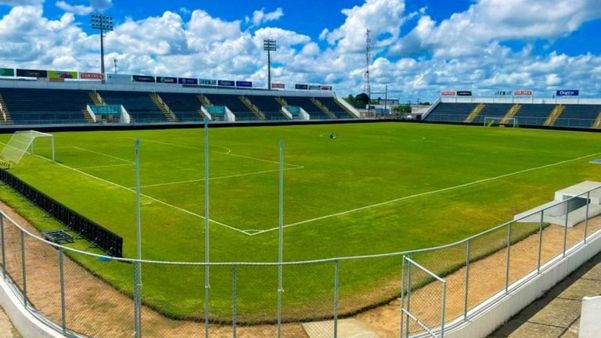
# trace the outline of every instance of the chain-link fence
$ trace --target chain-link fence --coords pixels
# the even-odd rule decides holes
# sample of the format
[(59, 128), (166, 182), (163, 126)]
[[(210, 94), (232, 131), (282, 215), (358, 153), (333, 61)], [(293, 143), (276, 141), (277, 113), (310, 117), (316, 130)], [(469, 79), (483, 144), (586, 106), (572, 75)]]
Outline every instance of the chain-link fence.
[[(35, 230), (17, 223), (4, 212), (0, 218), (1, 275), (11, 287), (24, 307), (50, 327), (67, 336), (121, 337), (255, 336), (297, 337), (309, 332), (312, 337), (330, 337), (339, 335), (341, 319), (356, 316), (383, 335), (405, 336), (428, 335), (441, 336), (455, 325), (471, 318), (569, 254), (575, 248), (584, 245), (601, 231), (601, 187), (548, 205), (462, 241), (434, 248), (359, 257), (345, 257), (311, 261), (274, 263), (209, 263), (188, 263), (148, 261), (109, 257), (51, 243), (38, 236)], [(134, 302), (139, 294), (141, 304)], [(303, 328), (300, 323), (312, 323)], [(135, 276), (138, 266), (141, 274)], [(206, 272), (209, 283), (205, 285)]]

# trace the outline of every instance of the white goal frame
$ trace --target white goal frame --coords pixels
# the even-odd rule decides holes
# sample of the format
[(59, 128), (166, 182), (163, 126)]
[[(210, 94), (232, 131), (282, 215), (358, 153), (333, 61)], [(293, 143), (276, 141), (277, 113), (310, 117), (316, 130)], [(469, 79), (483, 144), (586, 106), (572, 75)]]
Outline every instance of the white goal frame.
[(511, 117), (513, 118), (495, 117), (489, 117), (485, 116), (483, 121), (483, 125), (486, 127), (495, 126), (501, 126), (505, 127), (506, 126), (515, 128), (519, 127), (519, 126), (517, 118)]
[(35, 154), (35, 141), (39, 138), (50, 138), (51, 148), (51, 158), (54, 163), (55, 159), (55, 146), (54, 135), (33, 130), (29, 130), (27, 131), (18, 131), (13, 134), (8, 142), (3, 149), (0, 155), (3, 159), (14, 164), (18, 164), (26, 153)]

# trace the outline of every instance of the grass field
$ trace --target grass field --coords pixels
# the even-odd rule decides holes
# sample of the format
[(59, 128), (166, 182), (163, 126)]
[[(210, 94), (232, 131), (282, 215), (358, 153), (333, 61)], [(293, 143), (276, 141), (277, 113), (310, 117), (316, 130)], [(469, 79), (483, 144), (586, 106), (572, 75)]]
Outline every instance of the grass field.
[[(601, 156), (601, 134), (577, 132), (416, 124), (381, 123), (365, 124), (210, 129), (211, 260), (223, 262), (274, 262), (277, 258), (278, 140), (285, 139), (285, 260), (290, 261), (385, 253), (433, 246), (454, 242), (508, 220), (515, 214), (552, 199), (554, 191), (585, 180), (601, 180), (601, 167), (589, 164), (590, 160)], [(36, 156), (28, 156), (11, 171), (32, 185), (124, 238), (124, 257), (133, 257), (135, 252), (134, 139), (141, 138), (143, 257), (150, 260), (201, 262), (203, 258), (203, 191), (206, 181), (203, 176), (203, 131), (199, 129), (55, 133), (58, 164)], [(201, 267), (144, 265), (144, 302), (174, 317), (201, 317), (203, 272)], [(284, 270), (285, 290), (285, 315), (296, 318), (330, 305), (323, 300), (331, 298), (332, 264), (289, 266)], [(381, 285), (399, 279), (399, 259), (385, 259), (341, 262), (341, 292), (349, 310), (379, 300), (382, 294), (369, 295)], [(276, 267), (243, 267), (239, 273), (240, 315), (250, 321), (271, 319), (275, 316)], [(212, 287), (211, 313), (214, 318), (227, 318), (230, 310), (229, 267), (214, 267), (211, 273)], [(131, 266), (123, 263), (101, 263), (85, 257), (73, 257), (124, 292), (131, 292)], [(338, 137), (332, 141), (328, 136), (334, 130)], [(6, 142), (10, 135), (2, 135), (1, 141)], [(88, 247), (80, 241), (75, 247)], [(56, 225), (37, 224), (42, 228)]]

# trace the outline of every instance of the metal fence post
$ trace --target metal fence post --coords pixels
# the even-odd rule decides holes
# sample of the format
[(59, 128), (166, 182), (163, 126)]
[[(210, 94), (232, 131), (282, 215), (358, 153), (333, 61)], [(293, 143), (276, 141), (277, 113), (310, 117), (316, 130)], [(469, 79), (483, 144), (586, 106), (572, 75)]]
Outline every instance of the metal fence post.
[(586, 245), (587, 242), (588, 227), (589, 219), (589, 209), (591, 201), (590, 200), (590, 195), (591, 191), (587, 192), (587, 199), (586, 210), (585, 219), (584, 232), (584, 236), (583, 240)]
[(337, 260), (333, 263), (335, 263), (334, 268), (334, 298), (333, 309), (334, 329), (334, 335), (332, 335), (336, 338), (338, 333), (338, 314), (339, 292), (339, 260)]
[(510, 256), (511, 244), (512, 226), (513, 222), (508, 224), (507, 238), (506, 259), (506, 264), (505, 285), (505, 290), (506, 294), (508, 293), (509, 285), (510, 264)]
[(470, 264), (471, 246), (469, 238), (466, 242), (466, 249), (465, 272), (464, 293), (464, 320), (467, 320), (468, 305), (469, 283), (469, 270)]
[(401, 337), (403, 336), (404, 322), (404, 316), (405, 316), (403, 311), (405, 299), (405, 292), (406, 288), (405, 283), (405, 261), (404, 256), (401, 256), (401, 270), (400, 283), (401, 281), (400, 288), (400, 328), (399, 332)]
[(61, 321), (62, 331), (65, 336), (66, 334), (66, 314), (64, 284), (64, 254), (62, 248), (58, 247), (59, 257), (59, 276), (60, 286), (61, 308)]
[(563, 257), (567, 256), (566, 255), (567, 245), (568, 220), (569, 214), (569, 200), (568, 200), (564, 203), (566, 203), (565, 207), (566, 212), (564, 222), (564, 229), (563, 248)]
[(235, 338), (237, 337), (237, 267), (236, 265), (232, 265), (232, 337)]
[(444, 338), (445, 326), (445, 320), (446, 300), (446, 285), (447, 285), (446, 281), (442, 281), (442, 299), (441, 318), (441, 325), (440, 338)]
[(544, 210), (541, 210), (541, 214), (539, 224), (539, 235), (538, 244), (537, 265), (537, 274), (540, 274), (541, 267), (542, 251), (543, 230), (544, 214)]
[(6, 264), (5, 245), (4, 224), (4, 216), (0, 214), (0, 237), (1, 243), (2, 263), (2, 267), (3, 277), (6, 278)]
[[(405, 259), (405, 261), (407, 264), (408, 271), (407, 272), (407, 280), (408, 284), (407, 287), (406, 310), (409, 314), (410, 310), (411, 292), (412, 284), (411, 277), (412, 279), (411, 272), (412, 268), (411, 266), (411, 262)], [(405, 337), (409, 337), (410, 331), (410, 324), (408, 316), (407, 319), (406, 333)]]
[(26, 273), (25, 252), (25, 247), (24, 234), (23, 230), (20, 230), (21, 258), (22, 262), (21, 266), (22, 266), (23, 290), (23, 300), (26, 308), (28, 303), (27, 298), (27, 294)]

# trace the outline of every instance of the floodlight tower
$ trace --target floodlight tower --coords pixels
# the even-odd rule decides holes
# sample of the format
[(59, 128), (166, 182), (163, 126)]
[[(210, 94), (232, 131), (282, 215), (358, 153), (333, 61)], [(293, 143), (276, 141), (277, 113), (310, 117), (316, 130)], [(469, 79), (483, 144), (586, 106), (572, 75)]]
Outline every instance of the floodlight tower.
[(109, 16), (106, 16), (102, 14), (92, 14), (91, 19), (91, 26), (92, 28), (100, 31), (100, 39), (101, 61), (101, 72), (103, 76), (103, 82), (104, 80), (105, 71), (104, 54), (104, 31), (113, 31), (113, 18)]
[(268, 90), (271, 90), (271, 53), (273, 50), (273, 52), (277, 51), (277, 44), (275, 40), (269, 39), (264, 39), (264, 51), (267, 51), (268, 55)]

